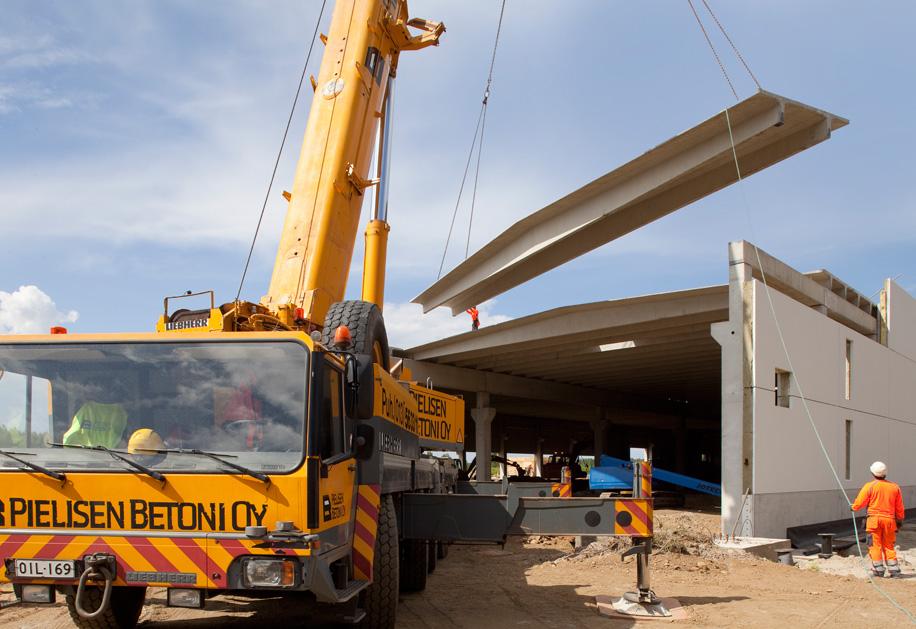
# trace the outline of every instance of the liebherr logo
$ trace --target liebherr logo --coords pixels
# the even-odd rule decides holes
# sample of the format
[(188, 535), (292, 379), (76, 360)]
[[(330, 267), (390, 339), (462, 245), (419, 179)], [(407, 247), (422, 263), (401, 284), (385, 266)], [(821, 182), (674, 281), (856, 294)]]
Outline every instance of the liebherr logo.
[(386, 432), (381, 432), (379, 440), (379, 451), (401, 455), (403, 450), (402, 441), (399, 437), (395, 437)]
[(165, 329), (169, 331), (175, 330), (199, 328), (208, 326), (209, 320), (208, 318), (198, 318), (200, 319), (179, 320), (181, 321), (167, 322), (165, 325)]

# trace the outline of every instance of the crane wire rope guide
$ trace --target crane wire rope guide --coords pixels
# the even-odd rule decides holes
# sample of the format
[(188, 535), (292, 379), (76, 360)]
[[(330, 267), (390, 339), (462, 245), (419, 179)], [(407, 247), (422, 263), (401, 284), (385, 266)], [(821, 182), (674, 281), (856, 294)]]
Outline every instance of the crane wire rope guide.
[[(795, 369), (773, 301), (767, 276), (758, 248), (754, 248), (770, 313), (774, 321), (781, 348), (799, 392), (799, 396), (807, 419), (826, 463), (846, 503), (851, 507), (852, 503), (841, 481), (812, 416), (804, 390)], [(723, 112), (729, 134), (729, 141), (735, 170), (742, 199), (742, 206), (752, 237), (756, 243), (755, 230), (745, 187), (742, 169), (735, 143), (733, 127), (728, 107)], [(691, 0), (687, 0), (691, 10), (716, 62), (719, 66), (725, 80), (735, 97), (736, 101), (740, 101), (732, 82)], [(878, 585), (870, 571), (866, 569), (867, 579), (874, 589), (879, 593), (894, 607), (905, 615), (911, 624), (916, 624), (916, 615), (900, 603)], [(702, 0), (707, 10), (751, 78), (760, 90), (760, 83), (727, 33), (706, 0)], [(854, 512), (851, 517), (856, 545), (860, 560), (864, 567), (867, 563), (860, 539), (856, 516)]]

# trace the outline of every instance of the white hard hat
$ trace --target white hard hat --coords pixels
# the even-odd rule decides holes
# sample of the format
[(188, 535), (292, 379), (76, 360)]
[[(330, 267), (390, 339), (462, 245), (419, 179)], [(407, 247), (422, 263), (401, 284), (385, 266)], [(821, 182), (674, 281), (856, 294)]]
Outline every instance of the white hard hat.
[(884, 463), (880, 461), (875, 461), (870, 467), (870, 471), (874, 476), (879, 477), (885, 477), (887, 474), (887, 467)]

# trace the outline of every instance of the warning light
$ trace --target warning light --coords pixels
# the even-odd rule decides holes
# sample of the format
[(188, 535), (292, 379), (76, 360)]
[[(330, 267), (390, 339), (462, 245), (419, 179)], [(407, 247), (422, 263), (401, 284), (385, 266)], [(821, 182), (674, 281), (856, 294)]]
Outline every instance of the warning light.
[(50, 328), (50, 334), (54, 335), (61, 334), (67, 334), (68, 332), (67, 328), (66, 327), (58, 326), (54, 326)]
[(336, 329), (334, 339), (334, 345), (341, 347), (347, 347), (351, 344), (352, 340), (351, 334), (349, 329), (346, 325), (341, 325)]
[(295, 309), (295, 318), (297, 322), (300, 321), (304, 321), (305, 319), (304, 313), (304, 309), (300, 307)]

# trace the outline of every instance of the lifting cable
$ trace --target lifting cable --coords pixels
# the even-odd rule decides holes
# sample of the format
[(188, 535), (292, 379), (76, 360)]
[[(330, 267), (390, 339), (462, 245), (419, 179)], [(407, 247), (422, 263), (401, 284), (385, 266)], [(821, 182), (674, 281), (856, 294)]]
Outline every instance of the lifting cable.
[(481, 106), (467, 159), (450, 225), (437, 276), (437, 280), (441, 278), (446, 256), (470, 166), (474, 156), (475, 147), (477, 151), (477, 156), (465, 252), (465, 260), (469, 253), (469, 246), (479, 177), (479, 173), (486, 118), (486, 112), (491, 90), (497, 50), (503, 21), (506, 0), (502, 0), (490, 63), (488, 75)]
[(273, 168), (267, 189), (244, 267), (235, 301), (239, 300), (262, 222), (283, 151), (296, 107), (300, 96), (301, 90), (315, 43), (327, 0), (323, 0), (315, 26), (295, 95)]
[[(776, 312), (766, 274), (756, 244), (754, 249), (769, 308), (791, 376), (799, 392), (798, 397), (801, 401), (807, 418), (826, 462), (847, 504), (850, 508), (852, 504), (826, 448), (808, 405), (808, 401), (793, 365), (782, 327)], [(729, 112), (727, 107), (724, 111), (738, 184), (742, 197), (745, 216), (748, 223), (752, 238), (756, 243), (756, 236), (739, 161), (737, 154)], [(889, 602), (900, 611), (906, 615), (912, 624), (916, 624), (916, 616), (905, 607), (898, 602), (875, 582), (870, 570), (866, 574), (871, 585)], [(693, 5), (692, 0), (687, 0), (720, 68), (737, 100), (737, 94)], [(713, 13), (706, 0), (702, 0), (704, 4), (749, 74), (760, 90), (759, 83)], [(852, 520), (857, 549), (863, 566), (867, 566), (859, 535), (858, 522), (853, 511)]]

